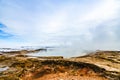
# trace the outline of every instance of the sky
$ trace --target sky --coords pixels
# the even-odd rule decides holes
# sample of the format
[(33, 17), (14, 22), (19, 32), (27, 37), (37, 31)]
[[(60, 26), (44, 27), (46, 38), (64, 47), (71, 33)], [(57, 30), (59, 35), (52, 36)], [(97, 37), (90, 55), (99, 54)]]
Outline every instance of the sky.
[(120, 50), (120, 15), (119, 17), (120, 11), (120, 0), (0, 0), (0, 47), (23, 46), (51, 46), (55, 45), (60, 46), (72, 46), (73, 48), (89, 50), (107, 49), (110, 50)]

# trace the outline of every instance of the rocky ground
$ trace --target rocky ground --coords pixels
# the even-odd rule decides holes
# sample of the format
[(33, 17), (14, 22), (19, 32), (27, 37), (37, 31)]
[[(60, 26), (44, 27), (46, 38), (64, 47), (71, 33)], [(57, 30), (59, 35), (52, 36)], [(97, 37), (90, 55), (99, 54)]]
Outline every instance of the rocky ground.
[[(0, 55), (0, 80), (120, 80), (120, 52), (118, 51), (97, 51), (84, 56), (77, 57), (73, 57), (68, 59), (65, 59), (61, 56), (56, 56), (38, 57), (34, 58), (26, 56), (25, 54), (26, 54), (29, 52), (24, 50), (24, 51), (11, 52), (7, 52), (3, 54)], [(33, 52), (39, 51), (37, 50), (35, 51), (30, 51)], [(40, 48), (39, 52), (41, 50)]]

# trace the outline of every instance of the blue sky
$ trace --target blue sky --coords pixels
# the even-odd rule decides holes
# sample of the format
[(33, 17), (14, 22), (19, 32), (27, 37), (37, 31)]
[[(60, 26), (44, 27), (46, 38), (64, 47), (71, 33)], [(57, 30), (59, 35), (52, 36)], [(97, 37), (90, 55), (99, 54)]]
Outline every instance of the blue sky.
[(0, 47), (7, 46), (15, 46), (32, 45), (36, 46), (45, 45), (67, 45), (85, 49), (116, 49), (118, 50), (120, 46), (120, 40), (119, 42), (120, 36), (120, 31), (119, 33), (120, 27), (120, 15), (119, 17), (120, 11), (120, 1), (118, 0), (0, 0), (0, 43), (1, 43)]

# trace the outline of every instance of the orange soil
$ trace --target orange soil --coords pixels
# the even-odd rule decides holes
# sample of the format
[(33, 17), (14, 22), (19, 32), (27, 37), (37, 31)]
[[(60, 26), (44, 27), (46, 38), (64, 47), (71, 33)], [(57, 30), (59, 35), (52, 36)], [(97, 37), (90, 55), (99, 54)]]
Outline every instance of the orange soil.
[[(74, 70), (73, 68), (73, 70), (64, 68), (63, 66), (63, 68), (61, 67), (64, 72), (61, 72), (60, 69), (56, 72), (44, 73), (43, 71), (43, 75), (39, 77), (40, 73), (41, 74), (39, 69), (39, 72), (32, 73), (28, 73), (23, 79), (24, 80), (109, 80), (104, 78), (104, 77), (98, 75), (100, 74), (96, 73), (90, 69), (87, 68), (79, 69)], [(35, 77), (36, 76), (38, 77)]]

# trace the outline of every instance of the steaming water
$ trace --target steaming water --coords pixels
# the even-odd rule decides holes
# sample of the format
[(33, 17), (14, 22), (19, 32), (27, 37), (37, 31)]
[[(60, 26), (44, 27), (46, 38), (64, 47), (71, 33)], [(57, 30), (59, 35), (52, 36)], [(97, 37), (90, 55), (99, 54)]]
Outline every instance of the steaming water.
[[(51, 47), (47, 47), (47, 51), (42, 51), (35, 53), (30, 53), (26, 54), (27, 56), (34, 57), (49, 56), (62, 56), (67, 58), (68, 57), (72, 57), (85, 55), (88, 51), (86, 51), (83, 49), (79, 47), (73, 46), (51, 46), (53, 47), (49, 46)], [(33, 47), (35, 46), (25, 46), (27, 47), (17, 48), (9, 48), (11, 49), (7, 48), (1, 48), (0, 51), (1, 52), (18, 51), (21, 50), (33, 50), (37, 49), (44, 48), (43, 46)]]
[(77, 49), (66, 47), (60, 47), (56, 48), (50, 48), (46, 50), (48, 51), (41, 51), (37, 53), (30, 53), (26, 55), (33, 57), (32, 56), (36, 57), (39, 56), (63, 56), (67, 58), (68, 57), (72, 57), (79, 56), (87, 54), (86, 53), (82, 51), (79, 50), (81, 49)]

